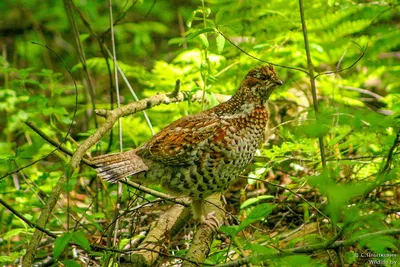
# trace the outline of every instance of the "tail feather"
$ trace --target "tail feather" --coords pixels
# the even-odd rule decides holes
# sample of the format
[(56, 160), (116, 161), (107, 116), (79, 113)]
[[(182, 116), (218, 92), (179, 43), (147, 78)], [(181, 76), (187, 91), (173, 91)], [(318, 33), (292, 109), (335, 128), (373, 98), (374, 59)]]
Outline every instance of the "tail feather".
[(131, 151), (113, 154), (104, 155), (94, 158), (92, 163), (94, 164), (99, 176), (105, 180), (111, 182), (116, 182), (128, 176), (137, 174), (148, 170), (148, 168), (140, 157), (136, 155), (134, 150)]

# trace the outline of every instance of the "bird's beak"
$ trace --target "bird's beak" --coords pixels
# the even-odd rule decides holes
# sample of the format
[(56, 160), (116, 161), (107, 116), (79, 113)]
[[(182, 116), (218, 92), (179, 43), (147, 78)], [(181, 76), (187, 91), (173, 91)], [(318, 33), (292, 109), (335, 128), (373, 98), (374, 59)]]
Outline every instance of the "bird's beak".
[(283, 81), (279, 80), (277, 80), (276, 83), (278, 85), (283, 85)]

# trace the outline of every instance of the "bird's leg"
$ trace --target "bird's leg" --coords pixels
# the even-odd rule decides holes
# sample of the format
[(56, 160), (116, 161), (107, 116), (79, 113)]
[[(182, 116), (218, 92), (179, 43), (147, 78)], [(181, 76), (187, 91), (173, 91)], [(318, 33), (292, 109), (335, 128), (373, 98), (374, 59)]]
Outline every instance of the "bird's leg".
[(192, 201), (192, 205), (194, 216), (195, 219), (199, 220), (201, 224), (204, 224), (210, 227), (210, 229), (214, 232), (218, 231), (217, 230), (221, 225), (221, 223), (216, 216), (216, 214), (215, 210), (208, 212), (207, 211), (205, 204), (205, 200), (203, 199), (193, 199)]

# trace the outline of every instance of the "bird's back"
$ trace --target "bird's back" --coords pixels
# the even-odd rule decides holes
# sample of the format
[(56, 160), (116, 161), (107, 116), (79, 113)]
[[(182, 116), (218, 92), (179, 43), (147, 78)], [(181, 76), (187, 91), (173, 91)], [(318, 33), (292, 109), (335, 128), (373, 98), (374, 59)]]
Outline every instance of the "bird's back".
[(263, 138), (263, 134), (268, 118), (268, 112), (263, 105), (246, 106), (246, 110), (237, 110), (233, 112), (227, 108), (230, 103), (224, 103), (210, 110), (195, 115), (184, 117), (168, 126), (141, 147), (137, 149), (136, 154), (143, 159), (150, 170), (139, 175), (140, 180), (152, 183), (158, 182), (171, 192), (180, 195), (187, 195), (199, 198), (218, 192), (224, 191), (252, 159)]

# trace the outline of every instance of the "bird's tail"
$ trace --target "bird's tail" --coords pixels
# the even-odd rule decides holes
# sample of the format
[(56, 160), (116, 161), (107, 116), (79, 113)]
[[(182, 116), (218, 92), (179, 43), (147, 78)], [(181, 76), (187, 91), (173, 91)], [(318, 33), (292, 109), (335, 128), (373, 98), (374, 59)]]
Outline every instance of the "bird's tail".
[(130, 175), (134, 175), (148, 170), (148, 168), (140, 157), (136, 155), (135, 150), (131, 150), (131, 151), (119, 153), (103, 155), (98, 157), (94, 158), (92, 162), (95, 166), (95, 168), (98, 173), (100, 177), (107, 181), (111, 182), (115, 182), (126, 177)]

